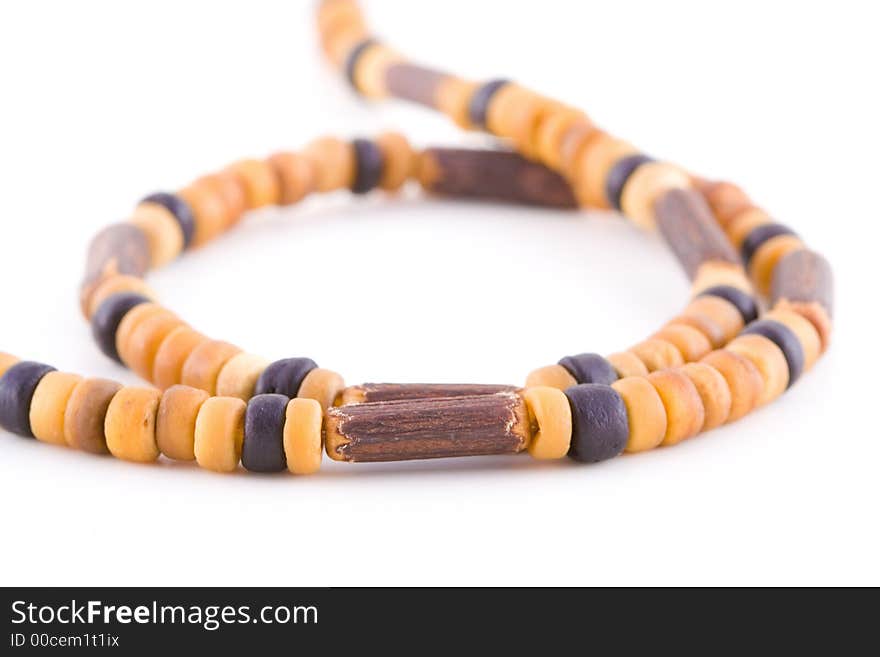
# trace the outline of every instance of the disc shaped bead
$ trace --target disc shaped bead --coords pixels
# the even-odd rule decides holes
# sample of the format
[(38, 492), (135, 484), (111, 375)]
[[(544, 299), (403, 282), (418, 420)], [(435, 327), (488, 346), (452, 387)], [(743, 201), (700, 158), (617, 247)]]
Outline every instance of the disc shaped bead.
[(531, 456), (537, 459), (558, 459), (563, 457), (569, 452), (572, 436), (572, 413), (566, 393), (556, 388), (545, 386), (527, 388), (523, 394), (534, 432), (527, 448)]
[(611, 363), (600, 355), (593, 353), (584, 353), (573, 356), (568, 356), (560, 360), (559, 364), (567, 370), (579, 384), (585, 384), (592, 383), (609, 385), (619, 378)]
[(288, 470), (293, 474), (303, 475), (316, 473), (320, 468), (323, 455), (322, 436), (322, 426), (323, 416), (320, 404), (313, 399), (297, 398), (291, 400), (287, 406), (283, 434), (283, 442)]
[(703, 424), (700, 430), (706, 431), (721, 425), (725, 423), (729, 417), (732, 403), (731, 392), (727, 382), (719, 371), (706, 363), (700, 362), (692, 362), (683, 366), (680, 371), (688, 377), (694, 385), (702, 401), (704, 412)]
[(352, 192), (356, 194), (366, 194), (378, 186), (382, 177), (383, 169), (383, 152), (375, 142), (364, 139), (355, 139), (352, 143), (355, 159), (355, 173), (351, 188)]
[(804, 351), (796, 334), (787, 326), (781, 322), (769, 319), (763, 319), (751, 323), (742, 331), (741, 335), (747, 335), (754, 334), (763, 336), (771, 340), (782, 352), (787, 363), (789, 375), (787, 387), (791, 386), (800, 376), (804, 368)]
[(763, 380), (759, 371), (753, 363), (739, 354), (725, 349), (713, 351), (700, 361), (716, 369), (724, 378), (730, 391), (731, 399), (730, 410), (726, 422), (732, 422), (741, 418), (754, 409), (757, 405), (764, 388)]
[(637, 153), (622, 157), (614, 164), (608, 173), (605, 184), (605, 193), (607, 201), (611, 208), (616, 210), (620, 210), (621, 195), (624, 186), (629, 178), (637, 168), (643, 164), (654, 161), (654, 159), (644, 154)]
[(714, 286), (703, 290), (699, 293), (698, 297), (709, 296), (714, 296), (724, 299), (734, 305), (740, 313), (744, 323), (748, 324), (758, 318), (758, 305), (754, 296), (737, 288), (730, 286)]
[(259, 377), (254, 391), (256, 395), (267, 394), (279, 394), (286, 395), (289, 399), (297, 396), (301, 385), (304, 379), (309, 372), (318, 367), (314, 361), (308, 358), (299, 357), (279, 360), (274, 362), (267, 367)]
[(27, 437), (34, 437), (31, 426), (30, 417), (30, 406), (36, 389), (43, 378), (48, 374), (55, 371), (54, 367), (31, 361), (21, 361), (9, 367), (0, 380), (0, 427), (16, 434)]
[(656, 389), (661, 399), (666, 412), (667, 424), (665, 433), (661, 445), (673, 445), (698, 434), (704, 423), (704, 410), (701, 398), (693, 382), (683, 373), (678, 368), (650, 373), (647, 379)]
[(181, 375), (181, 384), (202, 389), (213, 395), (216, 391), (218, 377), (226, 363), (242, 351), (239, 348), (227, 342), (215, 340), (208, 340), (195, 347), (184, 363)]
[(61, 445), (66, 445), (64, 429), (65, 409), (74, 389), (83, 379), (78, 375), (56, 371), (47, 373), (40, 381), (35, 390), (30, 404), (29, 417), (31, 428), (35, 438), (44, 442)]
[(488, 109), (494, 95), (502, 88), (511, 82), (506, 79), (496, 79), (486, 82), (475, 90), (469, 102), (467, 111), (470, 122), (475, 126), (481, 128), (486, 128)]
[(246, 409), (246, 403), (238, 398), (226, 397), (211, 397), (201, 405), (196, 421), (194, 443), (194, 455), (200, 467), (217, 472), (232, 472), (236, 470), (240, 459), (244, 434), (244, 424)]
[(75, 387), (67, 403), (64, 421), (65, 442), (71, 447), (95, 454), (104, 454), (108, 453), (105, 431), (105, 420), (111, 401), (122, 388), (119, 383), (105, 379), (86, 379)]
[(173, 215), (181, 230), (183, 238), (183, 248), (188, 248), (192, 243), (195, 232), (195, 217), (192, 210), (186, 201), (181, 197), (175, 194), (164, 192), (156, 192), (145, 197), (139, 202), (142, 204), (155, 204), (165, 208)]
[(241, 460), (243, 467), (249, 471), (267, 473), (283, 471), (287, 467), (283, 442), (283, 436), (287, 405), (290, 400), (287, 396), (276, 394), (255, 395), (248, 403), (245, 418), (245, 426)]
[(626, 408), (629, 433), (625, 451), (630, 452), (639, 452), (655, 448), (663, 441), (667, 427), (666, 411), (662, 401), (656, 389), (645, 377), (627, 377), (614, 382), (611, 387), (619, 393), (624, 402)]
[(743, 262), (748, 266), (758, 249), (769, 240), (780, 235), (795, 235), (794, 231), (782, 224), (776, 223), (766, 223), (756, 227), (749, 232), (744, 239), (740, 247), (741, 254)]
[(626, 447), (630, 433), (626, 405), (620, 393), (610, 386), (601, 384), (581, 384), (565, 390), (565, 394), (570, 404), (572, 421), (572, 431), (571, 444), (568, 454), (572, 459), (583, 462), (598, 462), (612, 458), (623, 452)]
[(143, 304), (148, 304), (152, 301), (142, 294), (132, 293), (119, 293), (108, 297), (98, 308), (91, 319), (91, 329), (93, 337), (103, 354), (122, 364), (121, 358), (117, 349), (116, 336), (120, 325), (124, 317), (133, 309)]
[(156, 421), (161, 395), (160, 391), (149, 388), (124, 387), (114, 396), (107, 410), (105, 418), (105, 433), (108, 450), (117, 458), (135, 462), (153, 462), (159, 457), (159, 451), (156, 441)]
[(754, 364), (760, 373), (764, 385), (760, 396), (756, 405), (762, 406), (777, 398), (787, 389), (789, 381), (789, 369), (783, 352), (773, 341), (760, 334), (749, 334), (740, 336), (727, 345), (726, 350), (739, 354)]
[(568, 370), (559, 364), (545, 366), (532, 371), (527, 377), (526, 382), (526, 387), (548, 386), (563, 390), (574, 385), (577, 385), (577, 381)]
[(195, 427), (200, 408), (211, 396), (203, 390), (181, 385), (174, 385), (167, 389), (162, 396), (157, 414), (156, 437), (157, 445), (162, 454), (174, 460), (189, 461), (194, 460)]

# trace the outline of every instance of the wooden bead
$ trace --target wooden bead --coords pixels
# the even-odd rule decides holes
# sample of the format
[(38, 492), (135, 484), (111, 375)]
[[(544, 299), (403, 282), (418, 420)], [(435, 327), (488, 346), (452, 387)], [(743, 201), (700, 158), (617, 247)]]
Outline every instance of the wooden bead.
[(700, 361), (716, 369), (725, 379), (731, 394), (731, 408), (726, 422), (732, 422), (744, 416), (756, 407), (763, 391), (764, 385), (760, 372), (752, 362), (737, 353), (725, 349), (713, 351)]
[(133, 351), (137, 345), (130, 341), (140, 324), (153, 317), (159, 317), (165, 319), (174, 317), (173, 313), (157, 303), (142, 303), (135, 306), (124, 315), (117, 328), (115, 338), (116, 349), (122, 362), (129, 366), (137, 360), (137, 354)]
[(298, 396), (302, 383), (309, 372), (317, 368), (317, 363), (308, 358), (295, 357), (276, 361), (267, 366), (259, 378), (255, 387), (255, 394), (281, 394), (291, 398)]
[(66, 444), (74, 448), (96, 454), (108, 454), (105, 432), (105, 420), (111, 401), (122, 388), (119, 383), (104, 379), (84, 379), (74, 388), (66, 406), (64, 420), (64, 435)]
[(383, 169), (379, 184), (380, 188), (387, 191), (397, 191), (415, 172), (417, 157), (406, 138), (401, 134), (393, 132), (386, 132), (377, 138), (376, 143), (381, 151), (383, 160)]
[(757, 402), (757, 406), (762, 406), (779, 397), (788, 387), (789, 379), (789, 369), (783, 351), (771, 340), (764, 335), (741, 335), (726, 346), (726, 350), (740, 355), (753, 363), (760, 373), (763, 381), (763, 388)]
[(614, 368), (619, 378), (642, 376), (647, 376), (649, 372), (647, 368), (640, 358), (631, 352), (619, 352), (610, 355), (606, 358)]
[(7, 370), (20, 361), (20, 359), (10, 354), (0, 352), (0, 379), (5, 374)]
[(222, 234), (231, 223), (230, 213), (222, 198), (210, 185), (202, 183), (200, 184), (193, 184), (179, 191), (178, 194), (192, 210), (195, 221), (195, 226), (192, 244), (195, 247), (201, 246)]
[(651, 338), (636, 345), (628, 350), (637, 356), (645, 365), (649, 372), (652, 372), (672, 367), (676, 367), (682, 365), (684, 361), (682, 354), (673, 344), (666, 340), (655, 338)]
[(759, 208), (749, 207), (733, 218), (728, 224), (725, 229), (729, 240), (734, 248), (738, 250), (742, 247), (743, 242), (751, 231), (760, 226), (771, 223), (771, 219), (765, 211)]
[(350, 143), (342, 140), (330, 137), (324, 137), (311, 142), (303, 151), (303, 155), (310, 163), (315, 174), (315, 181), (316, 191), (327, 192), (350, 187), (354, 180), (355, 172), (355, 162), (354, 151)]
[(751, 201), (742, 189), (730, 182), (716, 182), (701, 190), (718, 222), (724, 229), (734, 217), (752, 206)]
[(208, 340), (195, 347), (184, 363), (181, 375), (181, 384), (202, 389), (213, 395), (215, 395), (218, 376), (224, 365), (232, 358), (242, 352), (239, 348), (226, 342), (215, 340)]
[(355, 194), (365, 194), (376, 188), (381, 180), (384, 164), (382, 151), (375, 142), (364, 139), (353, 139), (352, 144), (355, 157), (355, 175), (350, 190)]
[(358, 93), (362, 93), (358, 86), (355, 74), (360, 59), (366, 51), (381, 44), (376, 39), (368, 35), (364, 35), (362, 39), (358, 40), (356, 43), (352, 43), (350, 49), (345, 53), (344, 66), (343, 65), (345, 76), (352, 88)]
[(705, 289), (699, 295), (700, 297), (711, 296), (723, 299), (737, 308), (744, 323), (747, 324), (757, 319), (759, 312), (758, 304), (752, 293), (743, 291), (735, 287), (719, 285)]
[(560, 390), (564, 390), (572, 386), (577, 385), (576, 379), (561, 365), (556, 364), (537, 369), (531, 372), (526, 379), (526, 387), (549, 386)]
[(749, 266), (749, 271), (756, 288), (760, 293), (765, 295), (769, 294), (774, 272), (777, 265), (785, 256), (803, 249), (804, 245), (798, 236), (785, 234), (769, 239), (758, 248), (751, 260)]
[(352, 73), (356, 88), (365, 96), (369, 98), (381, 98), (386, 96), (388, 92), (385, 83), (387, 70), (390, 66), (403, 60), (402, 56), (381, 43), (374, 43), (361, 53), (354, 65)]
[[(419, 384), (366, 383), (346, 388), (337, 396), (335, 405), (344, 405), (358, 403), (379, 402), (439, 398), (461, 397), (509, 392), (514, 393), (519, 391), (516, 387), (507, 385), (479, 384)], [(299, 397), (308, 396), (303, 394), (306, 383), (305, 379), (299, 395)]]
[(783, 323), (766, 318), (750, 323), (739, 336), (758, 335), (768, 338), (781, 350), (787, 363), (788, 375), (787, 387), (791, 387), (800, 376), (803, 371), (805, 358), (803, 348), (796, 334)]
[(690, 178), (686, 172), (671, 164), (663, 162), (652, 162), (640, 166), (630, 177), (623, 189), (621, 196), (621, 207), (623, 214), (632, 220), (639, 226), (645, 229), (652, 229), (655, 224), (655, 205), (658, 199), (672, 189), (688, 189), (691, 185)]
[(605, 183), (608, 173), (616, 162), (623, 157), (636, 153), (635, 147), (604, 132), (597, 132), (584, 144), (579, 157), (574, 163), (572, 173), (579, 198), (584, 205), (595, 208), (604, 209), (610, 209), (605, 193)]
[(668, 322), (667, 325), (687, 325), (698, 330), (707, 338), (714, 349), (720, 348), (726, 343), (724, 330), (719, 324), (707, 316), (699, 313), (695, 313), (690, 315), (679, 315)]
[(228, 170), (238, 176), (245, 195), (246, 206), (249, 210), (271, 205), (278, 205), (281, 198), (281, 187), (279, 179), (273, 166), (265, 160), (251, 159), (244, 159), (230, 165)]
[(315, 185), (315, 174), (310, 160), (301, 154), (290, 152), (280, 152), (269, 157), (268, 162), (273, 166), (280, 185), (280, 204), (287, 205), (298, 202), (313, 190)]
[(471, 97), (468, 107), (468, 112), (470, 123), (474, 126), (483, 129), (487, 129), (488, 113), (489, 107), (496, 93), (506, 86), (512, 84), (508, 79), (495, 79), (482, 84), (474, 92)]
[(256, 384), (260, 376), (270, 363), (267, 359), (251, 354), (243, 352), (232, 357), (222, 368), (217, 376), (216, 391), (217, 396), (236, 397), (246, 401), (253, 397)]
[(133, 309), (140, 305), (152, 303), (143, 295), (131, 293), (119, 293), (111, 296), (102, 303), (91, 318), (91, 331), (94, 339), (102, 353), (116, 361), (122, 363), (117, 347), (116, 339), (119, 327), (126, 315)]
[(320, 403), (312, 399), (294, 398), (287, 404), (283, 434), (283, 442), (288, 470), (293, 474), (302, 475), (313, 474), (320, 469), (323, 449), (322, 442), (322, 423), (323, 417)]
[(105, 433), (107, 446), (111, 454), (120, 459), (137, 462), (152, 462), (158, 458), (159, 452), (156, 442), (156, 421), (161, 394), (158, 390), (148, 388), (124, 387), (115, 395), (109, 405), (105, 419)]
[(283, 442), (283, 434), (287, 407), (289, 398), (283, 395), (273, 394), (255, 395), (248, 401), (245, 417), (245, 427), (241, 458), (242, 467), (251, 472), (270, 473), (283, 471), (287, 466)]
[(572, 414), (568, 396), (556, 388), (543, 386), (526, 389), (523, 394), (528, 410), (530, 422), (532, 426), (532, 438), (527, 448), (530, 455), (537, 459), (558, 459), (568, 455), (572, 437)]
[(115, 275), (104, 279), (94, 288), (84, 312), (86, 318), (90, 320), (105, 301), (112, 296), (123, 293), (133, 293), (152, 300), (156, 299), (155, 293), (141, 278), (125, 275)]
[(473, 128), (469, 116), (469, 107), (470, 101), (479, 84), (455, 77), (448, 77), (441, 81), (436, 91), (435, 104), (440, 111), (447, 116), (458, 126), (465, 129)]
[(194, 443), (196, 422), (200, 408), (211, 396), (203, 390), (181, 385), (174, 385), (167, 389), (162, 396), (158, 410), (156, 428), (156, 443), (162, 454), (171, 459), (183, 461), (190, 461), (195, 459)]
[(621, 211), (620, 203), (623, 186), (638, 167), (644, 164), (655, 161), (654, 158), (642, 153), (635, 153), (625, 156), (619, 159), (613, 164), (606, 177), (605, 184), (605, 195), (607, 203), (613, 210)]
[(533, 92), (514, 83), (506, 83), (492, 94), (486, 114), (486, 128), (494, 135), (511, 140), (520, 151), (530, 152), (530, 142), (536, 126), (547, 108), (545, 100)]
[(185, 325), (182, 320), (168, 310), (145, 318), (134, 327), (123, 343), (118, 342), (120, 354), (124, 363), (134, 372), (144, 379), (152, 382), (156, 356), (160, 346), (170, 333), (180, 327)]
[(653, 372), (647, 378), (657, 391), (665, 409), (667, 421), (667, 425), (661, 445), (673, 445), (698, 434), (703, 425), (705, 413), (701, 398), (694, 384), (687, 375), (676, 368), (663, 371)]
[(362, 24), (351, 24), (341, 27), (328, 36), (323, 45), (328, 58), (333, 64), (345, 72), (349, 83), (353, 85), (349, 72), (351, 68), (350, 62), (351, 56), (360, 45), (372, 40), (368, 38), (367, 28)]
[(697, 329), (683, 324), (669, 324), (653, 335), (653, 337), (666, 341), (674, 345), (683, 357), (684, 362), (696, 362), (712, 350), (712, 345), (707, 337)]
[(47, 365), (30, 361), (20, 361), (10, 366), (0, 379), (0, 427), (8, 431), (26, 437), (34, 437), (31, 426), (30, 417), (30, 405), (36, 389), (41, 380), (55, 369)]
[(302, 398), (312, 399), (318, 402), (324, 411), (333, 405), (345, 386), (343, 378), (335, 372), (321, 368), (316, 368), (307, 373), (300, 386), (297, 397)]
[(783, 300), (808, 304), (815, 302), (822, 305), (830, 316), (833, 311), (833, 277), (830, 265), (824, 257), (812, 251), (804, 249), (795, 251), (780, 258), (773, 270), (770, 296), (774, 305)]
[(183, 249), (191, 247), (195, 231), (195, 218), (192, 210), (185, 200), (178, 195), (165, 192), (157, 192), (147, 196), (140, 201), (139, 205), (152, 204), (158, 205), (168, 210), (176, 219), (183, 235), (184, 241)]
[(237, 223), (242, 217), (247, 209), (247, 200), (242, 178), (238, 173), (229, 169), (203, 176), (195, 181), (196, 186), (205, 186), (213, 192), (223, 203), (227, 213), (227, 227)]
[(791, 229), (784, 225), (779, 223), (768, 223), (756, 227), (747, 234), (740, 247), (741, 258), (744, 263), (749, 266), (755, 254), (760, 247), (769, 240), (780, 235), (793, 235), (795, 234)]
[(730, 415), (732, 403), (731, 391), (725, 379), (719, 371), (705, 362), (693, 362), (683, 366), (680, 371), (690, 379), (700, 396), (704, 411), (704, 420), (700, 431), (707, 431), (725, 423)]
[(29, 415), (31, 428), (35, 438), (44, 442), (61, 445), (66, 445), (64, 429), (65, 409), (75, 387), (82, 381), (82, 377), (72, 374), (57, 372), (49, 372), (40, 381), (35, 390), (31, 401)]
[(152, 376), (151, 380), (158, 388), (164, 390), (181, 383), (184, 364), (194, 349), (204, 342), (208, 341), (207, 337), (186, 325), (179, 325), (168, 333), (160, 343), (153, 361)]
[(692, 280), (691, 296), (697, 296), (707, 289), (720, 286), (731, 287), (746, 293), (751, 294), (753, 290), (751, 283), (742, 265), (722, 261), (710, 260), (699, 266)]
[(535, 132), (536, 153), (541, 162), (557, 171), (561, 170), (562, 160), (561, 147), (563, 138), (574, 124), (583, 124), (588, 120), (582, 112), (569, 108), (562, 108), (557, 111), (551, 112), (543, 116)]
[(614, 382), (611, 387), (619, 393), (626, 407), (629, 435), (625, 451), (632, 453), (644, 451), (655, 448), (663, 441), (667, 427), (666, 411), (659, 394), (655, 388), (645, 377), (627, 377)]
[(140, 203), (134, 210), (131, 223), (141, 229), (148, 239), (151, 256), (151, 263), (153, 268), (159, 268), (173, 260), (184, 250), (184, 236), (179, 223), (173, 214), (165, 207), (155, 203)]
[(83, 308), (87, 308), (89, 299), (95, 288), (106, 278), (118, 275), (127, 275), (142, 278), (149, 269), (151, 258), (149, 242), (147, 237), (141, 229), (129, 223), (118, 223), (107, 227), (98, 233), (90, 243), (88, 250), (85, 275), (81, 286), (81, 303)]
[(744, 322), (741, 314), (737, 307), (725, 299), (711, 295), (697, 297), (692, 300), (681, 314), (687, 317), (694, 317), (705, 316), (720, 327), (723, 332), (723, 343), (730, 341), (744, 328)]
[(775, 304), (774, 309), (789, 310), (796, 313), (809, 321), (817, 331), (820, 339), (821, 347), (820, 353), (824, 352), (830, 344), (832, 329), (832, 325), (830, 317), (827, 311), (820, 303), (816, 302), (809, 303), (803, 302), (794, 302), (783, 299), (779, 301)]
[(194, 452), (197, 463), (203, 468), (217, 472), (232, 472), (236, 470), (240, 460), (244, 434), (244, 425), (246, 405), (241, 399), (228, 397), (211, 397), (202, 404), (196, 420), (194, 440)]
[(611, 363), (596, 353), (584, 353), (573, 356), (568, 356), (560, 360), (559, 364), (571, 374), (579, 384), (593, 383), (609, 385), (619, 377)]
[(571, 446), (568, 454), (572, 459), (582, 462), (594, 463), (618, 456), (625, 449), (629, 436), (629, 429), (626, 406), (620, 394), (610, 386), (599, 384), (582, 384), (564, 391), (571, 408)]

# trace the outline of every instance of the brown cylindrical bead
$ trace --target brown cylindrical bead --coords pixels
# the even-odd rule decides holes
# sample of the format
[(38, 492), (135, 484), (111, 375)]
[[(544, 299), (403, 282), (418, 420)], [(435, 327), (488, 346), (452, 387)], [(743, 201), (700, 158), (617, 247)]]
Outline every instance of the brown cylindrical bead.
[(217, 377), (216, 395), (226, 397), (235, 397), (247, 401), (253, 396), (258, 379), (265, 369), (269, 366), (270, 362), (264, 358), (243, 352), (234, 356), (224, 364)]
[(605, 191), (605, 182), (609, 172), (613, 166), (620, 158), (637, 152), (635, 147), (604, 132), (599, 131), (588, 139), (581, 149), (577, 160), (573, 162), (570, 173), (579, 198), (582, 204), (595, 208), (606, 209), (610, 208)]
[(455, 77), (448, 77), (440, 82), (436, 91), (435, 104), (438, 109), (460, 127), (466, 129), (472, 129), (469, 113), (469, 107), (471, 98), (480, 85), (474, 82)]
[(0, 352), (0, 378), (4, 375), (8, 369), (19, 362), (21, 362), (19, 358), (10, 354), (4, 352)]
[(314, 368), (304, 377), (297, 393), (298, 398), (313, 399), (319, 403), (324, 411), (335, 404), (337, 399), (345, 388), (344, 380), (338, 373), (322, 368)]
[(155, 299), (156, 295), (147, 283), (139, 277), (127, 275), (113, 275), (104, 278), (91, 288), (88, 298), (83, 297), (81, 300), (83, 304), (82, 308), (84, 316), (90, 320), (104, 301), (111, 296), (118, 293), (130, 292), (139, 294), (150, 299)]
[(224, 204), (227, 216), (227, 225), (231, 225), (239, 221), (247, 209), (247, 201), (241, 177), (231, 170), (227, 169), (198, 178), (195, 184), (199, 186), (205, 186), (212, 191)]
[(755, 252), (749, 264), (749, 272), (757, 290), (762, 294), (769, 294), (772, 281), (777, 264), (785, 257), (804, 249), (804, 243), (795, 235), (786, 234), (774, 237), (763, 243)]
[(344, 404), (439, 398), (465, 397), (503, 392), (515, 392), (518, 388), (507, 385), (475, 384), (410, 384), (366, 383), (356, 386), (352, 386), (342, 391), (341, 403)]
[(670, 320), (667, 325), (680, 324), (691, 326), (699, 331), (707, 338), (714, 349), (721, 348), (726, 342), (725, 337), (725, 333), (721, 325), (704, 314), (696, 313), (688, 315), (681, 315)]
[(822, 343), (820, 335), (813, 323), (803, 316), (793, 310), (782, 307), (776, 307), (762, 316), (762, 320), (774, 320), (786, 326), (794, 333), (801, 345), (804, 357), (804, 370), (810, 369), (818, 359), (822, 351)]
[(322, 431), (323, 415), (321, 405), (313, 399), (299, 398), (294, 398), (287, 405), (283, 430), (283, 445), (288, 470), (293, 474), (303, 475), (316, 473), (320, 468), (322, 457)]
[(622, 213), (643, 229), (654, 229), (656, 216), (656, 203), (659, 198), (675, 188), (685, 190), (691, 187), (690, 176), (677, 166), (664, 162), (655, 161), (646, 163), (638, 167), (629, 177), (622, 190), (620, 201)]
[(173, 214), (165, 207), (156, 203), (146, 202), (138, 205), (135, 209), (131, 218), (131, 223), (140, 228), (147, 237), (151, 253), (152, 267), (157, 268), (162, 266), (175, 259), (184, 249), (184, 236), (182, 228)]
[(803, 302), (794, 302), (783, 299), (775, 304), (774, 308), (790, 310), (800, 315), (809, 321), (817, 331), (819, 335), (821, 343), (821, 352), (824, 352), (829, 347), (831, 338), (832, 326), (831, 318), (826, 310), (820, 303), (816, 302), (809, 303)]
[(728, 223), (725, 230), (729, 240), (735, 249), (739, 250), (743, 242), (751, 231), (758, 227), (772, 222), (771, 218), (764, 210), (754, 207), (750, 207), (745, 209)]
[(619, 352), (607, 356), (606, 359), (614, 368), (620, 378), (640, 376), (647, 376), (649, 372), (643, 361), (637, 356), (630, 352)]
[(752, 206), (751, 201), (742, 189), (730, 182), (713, 182), (702, 187), (700, 191), (706, 199), (717, 221), (722, 228), (726, 227), (734, 217)]
[(401, 99), (411, 101), (430, 108), (437, 108), (437, 98), (440, 85), (448, 78), (448, 74), (418, 65), (406, 62), (394, 62), (388, 66), (385, 72), (385, 88), (390, 95)]
[(123, 388), (119, 383), (104, 379), (86, 379), (75, 387), (67, 403), (65, 411), (64, 426), (65, 442), (72, 447), (96, 454), (108, 454), (105, 432), (105, 418), (112, 399)]
[(194, 437), (194, 454), (199, 466), (213, 471), (226, 473), (235, 471), (240, 460), (244, 438), (246, 404), (242, 399), (227, 397), (211, 397), (200, 406), (196, 422)]
[(179, 191), (178, 195), (191, 207), (195, 221), (195, 231), (193, 239), (193, 247), (201, 246), (222, 234), (231, 223), (232, 216), (223, 199), (215, 190), (212, 185), (202, 182), (193, 184)]
[(157, 353), (162, 343), (171, 332), (185, 325), (181, 319), (169, 311), (152, 314), (136, 324), (126, 336), (117, 339), (119, 354), (125, 364), (133, 371), (145, 380), (152, 381)]
[(781, 300), (808, 304), (815, 302), (821, 304), (830, 316), (833, 311), (833, 277), (830, 265), (824, 257), (813, 251), (803, 249), (787, 254), (779, 260), (772, 273), (772, 283), (770, 292), (771, 300), (774, 305)]

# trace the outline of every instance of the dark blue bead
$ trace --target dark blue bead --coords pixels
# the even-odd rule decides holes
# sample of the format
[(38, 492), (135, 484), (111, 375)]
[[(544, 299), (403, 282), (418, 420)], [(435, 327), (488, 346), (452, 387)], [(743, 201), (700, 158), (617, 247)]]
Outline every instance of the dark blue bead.
[(476, 126), (482, 128), (486, 128), (487, 114), (489, 105), (495, 93), (511, 82), (505, 79), (497, 79), (485, 83), (474, 92), (468, 106), (468, 116), (471, 122)]
[(155, 203), (164, 207), (175, 217), (182, 231), (184, 238), (184, 248), (188, 248), (192, 243), (195, 232), (195, 216), (189, 204), (183, 199), (177, 195), (165, 192), (157, 192), (145, 197), (141, 202)]
[(795, 333), (785, 325), (775, 320), (760, 320), (750, 324), (742, 331), (740, 335), (751, 334), (762, 335), (776, 344), (784, 354), (789, 370), (788, 388), (800, 377), (804, 367), (804, 357), (803, 348)]
[(618, 379), (617, 373), (611, 364), (603, 357), (594, 353), (583, 353), (561, 359), (558, 364), (565, 368), (575, 379), (580, 384), (591, 383), (609, 385)]
[(280, 394), (292, 399), (297, 396), (301, 383), (307, 374), (318, 366), (314, 361), (308, 358), (289, 358), (273, 362), (267, 367), (259, 378), (255, 388), (255, 394)]
[(758, 318), (758, 306), (755, 298), (751, 295), (735, 287), (722, 285), (708, 288), (700, 292), (698, 296), (714, 296), (722, 298), (734, 305), (739, 311), (746, 325)]
[(44, 376), (50, 372), (55, 371), (53, 367), (40, 363), (28, 361), (22, 361), (9, 368), (0, 380), (0, 427), (17, 434), (27, 437), (34, 437), (29, 419), (31, 401), (37, 386)]
[(795, 233), (788, 227), (778, 223), (771, 223), (758, 226), (748, 233), (741, 246), (741, 254), (743, 262), (748, 266), (756, 251), (768, 240), (780, 235), (794, 235)]
[(243, 467), (251, 472), (279, 472), (284, 470), (287, 466), (283, 442), (283, 435), (289, 398), (279, 394), (265, 394), (252, 397), (248, 403), (245, 418), (245, 429), (241, 460)]
[(619, 159), (612, 167), (607, 176), (605, 184), (605, 191), (606, 197), (611, 207), (617, 210), (621, 210), (621, 197), (623, 189), (627, 181), (637, 168), (643, 164), (655, 161), (654, 158), (643, 154), (633, 154)]
[(382, 151), (375, 142), (363, 139), (355, 139), (352, 143), (355, 156), (355, 177), (350, 190), (356, 194), (365, 194), (376, 188), (379, 184), (383, 173), (384, 161)]
[(91, 328), (93, 337), (99, 348), (105, 355), (120, 363), (122, 362), (116, 347), (116, 335), (119, 325), (126, 314), (135, 307), (144, 303), (149, 303), (150, 299), (138, 293), (123, 292), (112, 295), (102, 302), (91, 319)]
[(571, 444), (568, 456), (574, 460), (591, 463), (610, 459), (620, 454), (626, 446), (629, 435), (628, 417), (626, 407), (619, 393), (608, 385), (594, 384), (582, 384), (568, 388), (565, 392), (570, 404), (572, 415), (572, 433)]

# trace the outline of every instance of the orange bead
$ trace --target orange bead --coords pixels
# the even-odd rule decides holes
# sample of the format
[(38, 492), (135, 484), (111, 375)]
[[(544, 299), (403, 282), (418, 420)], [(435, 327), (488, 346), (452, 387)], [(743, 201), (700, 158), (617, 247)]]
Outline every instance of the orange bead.
[(181, 384), (204, 390), (213, 395), (216, 394), (216, 386), (219, 374), (226, 363), (242, 351), (238, 347), (225, 342), (214, 340), (208, 340), (198, 345), (190, 354), (184, 363), (181, 375)]
[(183, 366), (188, 357), (198, 345), (208, 340), (207, 337), (188, 326), (184, 325), (177, 327), (165, 336), (158, 349), (153, 363), (152, 380), (157, 387), (163, 390), (181, 382)]
[(315, 181), (315, 173), (309, 160), (300, 154), (291, 152), (280, 152), (269, 157), (268, 162), (273, 166), (280, 184), (280, 204), (287, 205), (298, 202), (314, 189)]
[(657, 391), (661, 399), (666, 412), (667, 426), (661, 445), (673, 445), (698, 434), (703, 425), (705, 413), (701, 398), (694, 384), (689, 377), (677, 369), (669, 369), (664, 371), (652, 372), (647, 378)]
[(702, 401), (704, 412), (704, 420), (700, 431), (707, 431), (725, 423), (730, 415), (732, 400), (730, 388), (722, 375), (718, 370), (706, 363), (701, 362), (697, 363), (689, 363), (683, 366), (680, 371), (688, 377), (694, 385)]
[(736, 353), (726, 350), (715, 350), (700, 361), (716, 369), (725, 379), (731, 394), (731, 407), (727, 422), (732, 422), (742, 417), (755, 408), (764, 388), (763, 380), (759, 371), (752, 362)]
[(281, 197), (281, 185), (275, 169), (270, 162), (264, 160), (250, 159), (243, 159), (229, 166), (228, 170), (238, 176), (245, 195), (247, 209), (254, 209), (266, 206), (279, 204)]

